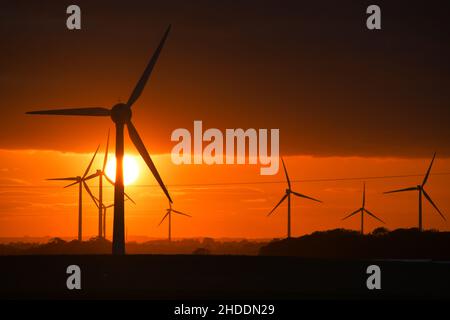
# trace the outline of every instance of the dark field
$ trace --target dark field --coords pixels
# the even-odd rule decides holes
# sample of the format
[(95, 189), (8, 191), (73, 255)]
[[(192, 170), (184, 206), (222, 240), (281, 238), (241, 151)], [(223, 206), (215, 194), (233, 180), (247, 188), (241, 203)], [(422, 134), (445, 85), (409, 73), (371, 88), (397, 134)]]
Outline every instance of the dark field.
[[(53, 255), (51, 256), (0, 256), (0, 297), (4, 299), (29, 298), (37, 299), (58, 298), (100, 299), (104, 298), (123, 299), (260, 299), (335, 298), (339, 299), (354, 298), (428, 298), (450, 298), (450, 262), (414, 261), (390, 261), (311, 259), (295, 257), (192, 255), (133, 255), (121, 256), (99, 255)], [(80, 266), (82, 275), (82, 290), (67, 290), (66, 285), (66, 267), (73, 264)], [(372, 264), (380, 265), (381, 271), (381, 290), (367, 290), (366, 285), (366, 267)]]

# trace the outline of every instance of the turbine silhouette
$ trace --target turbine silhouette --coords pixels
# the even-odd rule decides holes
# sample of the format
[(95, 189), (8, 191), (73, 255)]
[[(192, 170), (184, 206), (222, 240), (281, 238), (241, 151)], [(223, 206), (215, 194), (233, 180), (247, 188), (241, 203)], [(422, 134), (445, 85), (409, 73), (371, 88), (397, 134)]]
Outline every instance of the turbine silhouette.
[(291, 194), (293, 194), (298, 197), (304, 198), (318, 202), (323, 202), (321, 201), (316, 199), (296, 192), (291, 189), (291, 182), (289, 178), (287, 170), (283, 159), (281, 159), (282, 161), (283, 166), (288, 186), (288, 187), (285, 192), (285, 194), (274, 208), (269, 212), (267, 216), (270, 216), (277, 208), (287, 197), (288, 201), (288, 209), (287, 230), (287, 238), (290, 239), (291, 237)]
[[(102, 207), (103, 214), (102, 215), (102, 220), (103, 218), (102, 225), (102, 236), (105, 240), (106, 238), (106, 225), (107, 209), (114, 207), (114, 204), (107, 205), (103, 204)], [(126, 202), (129, 199), (125, 199)]]
[[(105, 205), (103, 202), (101, 206), (100, 207), (100, 202), (98, 198), (92, 194), (88, 186), (88, 192), (95, 204), (95, 205), (98, 209), (102, 208), (102, 220), (103, 220), (100, 226), (102, 229), (102, 233), (98, 236), (105, 239), (106, 239), (106, 213), (107, 209), (114, 207), (114, 203), (109, 205)], [(136, 204), (129, 196), (125, 201), (129, 200), (135, 204)]]
[[(103, 178), (105, 178), (108, 182), (114, 186), (115, 183), (107, 176), (105, 171), (107, 163), (109, 144), (109, 139), (110, 133), (108, 129), (108, 133), (104, 159), (102, 169), (97, 169), (96, 173), (93, 174), (85, 178), (86, 181), (93, 179), (97, 177), (99, 178), (99, 198), (93, 198), (94, 202), (98, 208), (98, 237), (102, 237), (103, 231), (102, 232), (103, 223), (102, 219), (103, 211)], [(126, 193), (124, 193), (125, 197), (130, 200), (134, 204), (136, 204), (132, 198)]]
[(364, 213), (366, 213), (374, 218), (379, 221), (383, 223), (385, 223), (384, 221), (377, 217), (372, 213), (365, 208), (365, 182), (363, 185), (363, 190), (362, 205), (361, 207), (342, 219), (343, 220), (345, 220), (358, 213), (362, 214), (361, 215), (361, 231), (360, 231), (363, 236), (364, 233)]
[(74, 116), (110, 116), (114, 123), (116, 128), (116, 148), (115, 153), (117, 166), (116, 167), (116, 178), (114, 194), (114, 214), (112, 254), (125, 255), (124, 199), (123, 165), (124, 147), (124, 126), (128, 128), (129, 137), (139, 152), (170, 202), (172, 202), (170, 195), (159, 174), (147, 150), (131, 120), (132, 116), (132, 112), (131, 107), (141, 95), (159, 56), (170, 30), (170, 24), (151, 58), (142, 75), (129, 98), (126, 104), (122, 103), (118, 103), (110, 109), (99, 107), (93, 107), (69, 109), (50, 110), (27, 112), (29, 114)]
[(424, 196), (437, 211), (444, 220), (446, 221), (446, 219), (439, 209), (425, 190), (424, 187), (429, 177), (434, 160), (435, 160), (436, 152), (434, 154), (423, 181), (421, 185), (418, 185), (414, 187), (405, 188), (391, 191), (384, 192), (384, 194), (395, 193), (399, 192), (412, 191), (418, 191), (418, 225), (419, 231), (423, 231), (422, 210), (422, 195)]
[(114, 204), (112, 204), (107, 206), (103, 205), (103, 238), (106, 239), (106, 221), (107, 209), (112, 208), (110, 207), (114, 207)]
[(159, 226), (161, 225), (164, 220), (168, 217), (168, 240), (171, 241), (171, 222), (172, 212), (177, 214), (182, 215), (189, 217), (193, 217), (191, 215), (175, 210), (172, 207), (172, 205), (169, 201), (169, 207), (166, 211), (166, 213), (158, 225)]
[(78, 218), (78, 241), (82, 241), (82, 191), (84, 187), (88, 193), (92, 196), (92, 194), (88, 186), (85, 181), (91, 167), (100, 146), (98, 146), (88, 166), (84, 172), (83, 176), (68, 177), (64, 178), (50, 178), (45, 180), (58, 181), (74, 181), (74, 182), (64, 187), (65, 188), (78, 184), (79, 185), (79, 189)]

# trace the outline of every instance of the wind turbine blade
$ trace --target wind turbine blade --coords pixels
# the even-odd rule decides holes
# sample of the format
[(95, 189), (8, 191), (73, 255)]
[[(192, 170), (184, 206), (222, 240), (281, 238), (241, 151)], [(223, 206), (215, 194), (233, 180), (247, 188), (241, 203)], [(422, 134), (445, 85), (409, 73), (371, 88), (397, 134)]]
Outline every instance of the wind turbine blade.
[(166, 218), (169, 214), (170, 211), (168, 211), (164, 216), (158, 225), (159, 227), (162, 223)]
[(372, 213), (370, 212), (366, 209), (363, 210), (367, 213), (367, 214), (371, 216), (377, 220), (383, 223), (384, 224), (385, 222), (376, 216)]
[(69, 177), (65, 178), (49, 178), (45, 180), (52, 181), (77, 181), (78, 179), (78, 177)]
[(286, 193), (281, 199), (275, 207), (269, 212), (267, 216), (270, 216), (277, 208), (287, 197), (289, 195)]
[(78, 180), (68, 185), (64, 186), (64, 188), (66, 188), (70, 187), (79, 183), (81, 183), (81, 179), (79, 182)]
[(436, 151), (433, 156), (432, 160), (422, 183), (422, 188), (425, 185), (429, 177), (430, 172), (436, 155)]
[[(115, 184), (115, 182), (110, 179), (105, 173), (104, 175), (105, 179), (112, 185), (114, 186)], [(129, 200), (134, 204), (136, 204), (136, 202), (126, 193), (124, 193), (124, 195), (127, 199), (124, 199), (126, 200), (128, 199)]]
[(281, 158), (284, 170), (288, 185), (289, 189), (291, 189), (291, 184), (288, 174), (283, 158)]
[(128, 107), (131, 107), (140, 96), (146, 84), (155, 65), (168, 35), (172, 25), (169, 25), (158, 46), (150, 60), (140, 79), (137, 84), (132, 93), (127, 103)]
[(170, 202), (172, 202), (172, 200), (167, 189), (164, 184), (151, 158), (136, 129), (130, 120), (129, 122), (127, 122), (128, 131), (130, 138), (134, 144), (149, 168)]
[(92, 193), (88, 185), (85, 181), (83, 181), (83, 185), (86, 191), (87, 191), (91, 198), (94, 202), (98, 209), (99, 205), (97, 202), (98, 201), (99, 201)]
[(62, 109), (48, 110), (34, 111), (26, 112), (26, 114), (52, 115), (56, 115), (79, 116), (110, 116), (111, 113), (109, 109), (98, 107), (90, 107), (86, 108), (76, 108)]
[(105, 174), (104, 176), (107, 181), (112, 185), (114, 186), (115, 184), (116, 183)]
[(99, 145), (96, 150), (88, 166), (85, 171), (83, 176), (82, 177), (83, 180), (89, 172), (90, 169), (97, 153), (99, 149), (100, 145)]
[(102, 170), (102, 172), (105, 172), (107, 161), (108, 156), (109, 142), (110, 134), (110, 130), (108, 130), (107, 141), (105, 152), (104, 160)]
[(422, 191), (425, 197), (432, 205), (438, 212), (442, 218), (446, 221), (446, 218), (445, 217), (438, 208), (432, 200), (430, 196), (428, 195), (424, 189), (422, 189)]
[(182, 215), (189, 217), (193, 217), (190, 215), (185, 213), (175, 210), (172, 209), (172, 212)]
[(322, 203), (322, 201), (308, 196), (292, 191), (291, 191), (293, 194), (299, 197), (305, 198), (311, 200)]
[(90, 180), (99, 176), (101, 174), (99, 173), (95, 173), (93, 174), (92, 174), (84, 178), (83, 180), (86, 181)]
[(347, 216), (341, 219), (344, 220), (345, 220), (361, 211), (361, 207), (360, 209), (358, 209)]
[(390, 191), (384, 192), (384, 194), (394, 193), (407, 191), (411, 191), (418, 190), (418, 188), (416, 187), (412, 187), (408, 188), (401, 189)]
[(136, 205), (136, 202), (126, 193), (124, 193), (124, 194), (127, 199), (124, 199), (126, 200), (124, 201), (129, 200), (134, 204)]

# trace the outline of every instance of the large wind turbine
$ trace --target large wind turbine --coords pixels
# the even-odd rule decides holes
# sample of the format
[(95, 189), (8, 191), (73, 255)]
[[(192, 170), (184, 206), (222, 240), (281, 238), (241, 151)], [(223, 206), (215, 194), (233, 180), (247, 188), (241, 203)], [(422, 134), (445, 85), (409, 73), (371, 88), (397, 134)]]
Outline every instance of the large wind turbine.
[(445, 216), (443, 215), (431, 198), (427, 193), (424, 188), (425, 185), (429, 177), (430, 173), (436, 154), (435, 152), (432, 159), (432, 160), (421, 185), (418, 185), (414, 187), (404, 188), (402, 189), (385, 192), (383, 193), (387, 194), (390, 193), (394, 193), (408, 191), (418, 191), (418, 221), (419, 219), (418, 225), (419, 231), (422, 231), (423, 227), (422, 222), (422, 195), (424, 196), (437, 211), (444, 220), (446, 220)]
[(358, 209), (352, 213), (342, 219), (343, 220), (345, 220), (350, 217), (359, 213), (361, 214), (361, 233), (363, 236), (364, 232), (364, 213), (366, 213), (374, 218), (379, 221), (383, 223), (385, 223), (384, 221), (377, 217), (372, 213), (368, 211), (365, 207), (365, 182), (363, 185), (363, 191), (362, 204), (361, 208)]
[(74, 181), (74, 182), (66, 186), (64, 187), (66, 188), (77, 184), (79, 185), (79, 189), (78, 218), (78, 241), (82, 241), (82, 193), (83, 186), (84, 186), (86, 190), (90, 195), (91, 193), (85, 181), (95, 157), (99, 148), (99, 146), (98, 146), (90, 162), (83, 175), (81, 176), (61, 178), (51, 178), (46, 180), (67, 181)]
[(177, 214), (182, 215), (189, 217), (193, 217), (191, 215), (175, 210), (172, 207), (172, 205), (169, 201), (169, 207), (166, 211), (166, 213), (158, 225), (158, 226), (161, 225), (164, 220), (168, 217), (168, 240), (171, 241), (171, 222), (172, 212)]
[(318, 202), (323, 202), (321, 201), (316, 199), (296, 192), (291, 189), (291, 182), (289, 178), (287, 170), (283, 159), (281, 159), (282, 161), (283, 166), (288, 186), (288, 187), (285, 192), (285, 194), (281, 199), (277, 205), (269, 212), (267, 216), (270, 216), (283, 201), (287, 198), (288, 200), (288, 209), (287, 230), (287, 239), (291, 238), (291, 194), (295, 194), (294, 195), (299, 197), (304, 198)]
[(131, 121), (132, 113), (131, 107), (141, 95), (159, 56), (170, 30), (171, 26), (169, 25), (159, 44), (127, 102), (128, 103), (118, 103), (110, 109), (99, 107), (95, 107), (68, 109), (38, 111), (28, 112), (28, 114), (58, 115), (99, 116), (110, 116), (115, 124), (116, 130), (116, 148), (115, 153), (117, 166), (116, 167), (116, 178), (114, 194), (114, 217), (112, 254), (125, 254), (124, 206), (123, 158), (124, 154), (124, 127), (127, 126), (130, 139), (136, 147), (139, 152), (170, 202), (172, 202), (170, 195), (161, 178), (149, 154), (136, 129)]

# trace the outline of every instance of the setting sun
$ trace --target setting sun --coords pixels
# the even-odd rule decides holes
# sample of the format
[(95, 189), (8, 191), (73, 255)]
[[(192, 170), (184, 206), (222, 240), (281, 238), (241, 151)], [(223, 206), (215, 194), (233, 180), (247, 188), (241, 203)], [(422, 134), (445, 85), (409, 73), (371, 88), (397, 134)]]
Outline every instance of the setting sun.
[[(123, 163), (124, 177), (124, 184), (129, 185), (136, 181), (139, 175), (139, 167), (135, 157), (129, 155), (125, 155)], [(116, 166), (116, 161), (114, 156), (111, 156), (107, 164), (106, 169), (106, 175), (115, 182)]]

